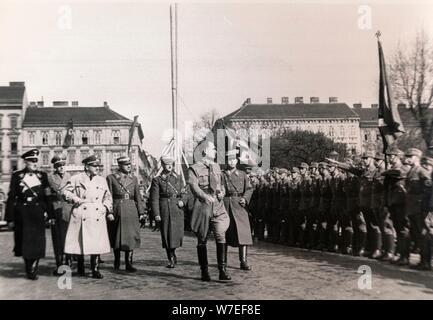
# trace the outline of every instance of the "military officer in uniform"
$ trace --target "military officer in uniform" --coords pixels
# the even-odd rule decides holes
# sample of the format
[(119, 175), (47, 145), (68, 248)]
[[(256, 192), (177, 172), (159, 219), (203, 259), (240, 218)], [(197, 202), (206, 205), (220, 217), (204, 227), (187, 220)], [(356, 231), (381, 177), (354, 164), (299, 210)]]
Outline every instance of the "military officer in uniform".
[(181, 178), (173, 170), (174, 159), (168, 156), (165, 156), (160, 159), (163, 167), (161, 175), (153, 179), (150, 191), (150, 200), (155, 221), (159, 222), (162, 242), (162, 246), (166, 249), (167, 257), (169, 262), (167, 268), (174, 268), (177, 263), (176, 248), (181, 247), (184, 233), (184, 209), (187, 197), (183, 189)]
[(73, 176), (67, 183), (66, 187), (63, 190), (63, 194), (67, 201), (73, 204), (65, 242), (65, 254), (71, 254), (78, 255), (77, 266), (79, 275), (85, 276), (84, 259), (84, 255), (90, 255), (92, 277), (98, 279), (104, 278), (99, 270), (99, 255), (110, 252), (110, 245), (106, 218), (110, 221), (114, 221), (114, 217), (112, 213), (112, 197), (106, 179), (98, 175), (99, 160), (96, 156), (92, 155), (83, 160), (84, 168), (84, 172)]
[(50, 196), (55, 220), (55, 224), (51, 226), (51, 232), (56, 263), (56, 268), (54, 271), (54, 275), (59, 275), (58, 269), (63, 263), (71, 267), (72, 263), (72, 256), (64, 254), (65, 239), (72, 207), (71, 204), (64, 200), (62, 192), (66, 185), (67, 181), (69, 181), (71, 177), (69, 173), (65, 172), (66, 158), (64, 155), (57, 155), (52, 158), (51, 162), (53, 165), (54, 171), (48, 175), (48, 180), (50, 188)]
[(223, 171), (223, 183), (226, 191), (224, 201), (225, 206), (230, 218), (230, 224), (226, 234), (226, 239), (227, 245), (239, 248), (240, 269), (245, 270), (249, 270), (252, 268), (248, 265), (247, 258), (247, 246), (253, 245), (249, 216), (247, 210), (245, 209), (249, 204), (253, 191), (247, 175), (242, 171), (237, 169), (238, 158), (236, 158), (237, 150), (231, 150), (227, 153), (228, 161), (228, 168)]
[(114, 252), (114, 269), (119, 271), (120, 265), (120, 256), (122, 251), (125, 252), (125, 270), (129, 272), (134, 272), (137, 270), (133, 266), (133, 250), (140, 247), (140, 221), (144, 221), (144, 208), (139, 188), (138, 179), (131, 172), (131, 162), (129, 156), (122, 156), (117, 159), (118, 167), (118, 171), (107, 176), (107, 184), (113, 199), (113, 207), (114, 221), (109, 221), (108, 226), (111, 246)]
[(214, 162), (216, 155), (216, 149), (214, 143), (209, 140), (203, 140), (197, 147), (200, 152), (198, 161), (188, 168), (188, 183), (195, 197), (193, 210), (191, 217), (191, 230), (196, 234), (198, 241), (197, 250), (198, 258), (201, 269), (201, 277), (202, 281), (209, 281), (211, 280), (208, 270), (207, 247), (207, 237), (210, 229), (214, 234), (217, 250), (217, 258), (219, 273), (219, 280), (232, 280), (226, 270), (227, 260), (227, 251), (225, 235), (230, 223), (230, 219), (228, 215), (223, 202), (225, 190), (222, 181), (222, 174), (219, 164)]
[(14, 229), (14, 250), (15, 256), (22, 256), (25, 263), (25, 269), (28, 279), (35, 280), (39, 279), (37, 275), (39, 260), (45, 256), (46, 245), (45, 230), (46, 216), (50, 219), (53, 224), (55, 222), (49, 198), (50, 190), (47, 175), (45, 172), (37, 170), (37, 165), (39, 152), (36, 148), (26, 152), (21, 156), (25, 164), (25, 169), (13, 172), (11, 179), (6, 207), (5, 219), (8, 223), (9, 228)]

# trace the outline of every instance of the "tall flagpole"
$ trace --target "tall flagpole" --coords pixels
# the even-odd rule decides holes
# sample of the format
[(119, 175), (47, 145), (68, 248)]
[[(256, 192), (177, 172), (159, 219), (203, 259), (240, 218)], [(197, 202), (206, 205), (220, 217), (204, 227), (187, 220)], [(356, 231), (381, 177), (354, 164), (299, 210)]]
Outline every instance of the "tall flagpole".
[(180, 168), (179, 145), (177, 130), (178, 132), (178, 125), (177, 90), (177, 30), (177, 4), (172, 5), (170, 7), (170, 30), (171, 52), (171, 69), (172, 103), (172, 124), (174, 143), (173, 153), (175, 161), (175, 171), (179, 174)]

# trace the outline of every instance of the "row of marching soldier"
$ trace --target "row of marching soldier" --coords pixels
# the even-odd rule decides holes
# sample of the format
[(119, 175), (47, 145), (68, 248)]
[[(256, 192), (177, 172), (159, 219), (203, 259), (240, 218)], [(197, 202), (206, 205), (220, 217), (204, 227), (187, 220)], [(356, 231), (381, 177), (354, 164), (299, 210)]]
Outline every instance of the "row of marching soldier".
[(280, 167), (263, 174), (250, 173), (250, 178), (255, 189), (250, 204), (250, 210), (253, 215), (255, 237), (259, 239), (303, 248), (363, 256), (393, 263), (401, 266), (410, 265), (409, 257), (411, 252), (420, 254), (420, 262), (410, 267), (423, 270), (431, 270), (431, 257), (433, 230), (433, 212), (432, 179), (433, 157), (423, 154), (420, 149), (410, 148), (404, 152), (392, 145), (384, 154), (366, 150), (359, 159), (348, 159), (342, 162), (337, 161), (339, 155), (334, 150), (322, 163), (303, 163), (289, 170)]
[[(137, 178), (131, 172), (130, 158), (124, 156), (117, 159), (120, 170), (103, 178), (99, 159), (92, 155), (83, 160), (84, 172), (71, 176), (65, 170), (66, 158), (62, 155), (52, 158), (53, 172), (48, 174), (38, 169), (39, 150), (33, 149), (21, 155), (26, 167), (13, 173), (11, 180), (6, 209), (6, 219), (10, 228), (14, 230), (14, 256), (23, 257), (27, 279), (38, 280), (38, 267), (40, 259), (45, 257), (46, 245), (45, 229), (47, 222), (50, 226), (56, 265), (54, 275), (62, 274), (60, 267), (64, 265), (71, 267), (76, 260), (78, 276), (85, 276), (85, 256), (90, 256), (91, 277), (98, 279), (104, 278), (100, 271), (101, 255), (114, 251), (114, 270), (120, 270), (122, 251), (125, 256), (125, 271), (136, 272), (133, 262), (133, 251), (140, 247), (140, 226), (147, 220)], [(207, 258), (207, 240), (209, 231), (213, 231), (217, 245), (217, 257), (220, 281), (232, 280), (227, 271), (227, 245), (239, 247), (240, 268), (249, 271), (246, 246), (252, 244), (251, 230), (246, 209), (252, 192), (247, 175), (236, 168), (237, 161), (235, 156), (230, 156), (229, 167), (225, 172), (214, 162), (215, 150), (213, 143), (206, 143), (203, 159), (189, 168), (188, 183), (195, 198), (191, 218), (191, 229), (195, 232), (198, 241), (197, 252), (202, 281), (210, 281)], [(182, 246), (184, 231), (184, 212), (187, 196), (180, 177), (173, 170), (173, 158), (162, 157), (162, 174), (153, 179), (150, 190), (150, 204), (153, 217), (160, 225), (162, 245), (167, 251), (168, 268), (174, 268), (177, 263), (176, 248)]]

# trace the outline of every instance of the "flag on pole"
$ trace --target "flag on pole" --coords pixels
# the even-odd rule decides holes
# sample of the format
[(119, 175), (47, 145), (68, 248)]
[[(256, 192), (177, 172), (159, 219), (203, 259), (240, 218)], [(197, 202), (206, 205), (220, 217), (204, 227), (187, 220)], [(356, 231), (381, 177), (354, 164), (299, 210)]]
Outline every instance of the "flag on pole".
[(377, 35), (378, 39), (379, 61), (380, 68), (379, 91), (378, 125), (380, 133), (382, 137), (383, 145), (383, 152), (385, 153), (386, 149), (395, 142), (397, 138), (405, 132), (404, 127), (399, 114), (397, 106), (393, 102), (391, 87), (389, 85), (386, 70), (386, 65), (381, 43), (379, 39), (380, 34), (378, 31)]
[(138, 115), (133, 117), (135, 118), (134, 119), (129, 131), (129, 137), (127, 153), (129, 156), (131, 149), (133, 136), (135, 131), (135, 129), (138, 119)]
[(68, 122), (67, 126), (67, 130), (63, 145), (64, 150), (65, 149), (69, 148), (72, 144), (73, 134), (73, 122), (72, 117)]

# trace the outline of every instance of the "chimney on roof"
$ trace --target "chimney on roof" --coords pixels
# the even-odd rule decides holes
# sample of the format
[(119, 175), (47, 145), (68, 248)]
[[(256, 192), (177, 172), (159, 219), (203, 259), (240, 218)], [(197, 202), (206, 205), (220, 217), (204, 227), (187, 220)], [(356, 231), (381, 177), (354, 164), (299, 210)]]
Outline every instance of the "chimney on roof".
[(29, 107), (37, 107), (37, 102), (35, 101), (30, 101), (29, 103)]
[(37, 106), (40, 107), (44, 107), (44, 102), (42, 99), (41, 101), (37, 101)]
[(287, 97), (282, 97), (281, 99), (281, 103), (284, 104), (288, 104), (289, 102), (289, 98)]
[(362, 104), (360, 103), (357, 103), (353, 104), (353, 107), (357, 109), (361, 109), (362, 108)]
[(79, 102), (77, 101), (71, 101), (71, 106), (79, 106)]
[(371, 104), (371, 108), (378, 108), (378, 104)]
[(244, 102), (243, 105), (247, 105), (251, 104), (251, 98), (247, 98)]
[(104, 107), (109, 107), (108, 102), (106, 101), (104, 101), (103, 104)]
[(329, 103), (338, 103), (338, 97), (329, 97)]
[(9, 82), (9, 86), (12, 87), (25, 87), (25, 82)]
[(302, 103), (303, 103), (303, 97), (295, 97), (295, 104)]
[(273, 98), (269, 97), (267, 99), (267, 104), (272, 104), (272, 99)]
[(319, 103), (320, 99), (319, 101), (319, 97), (310, 97), (310, 103)]
[(69, 102), (67, 101), (53, 101), (53, 106), (68, 106), (69, 104)]

